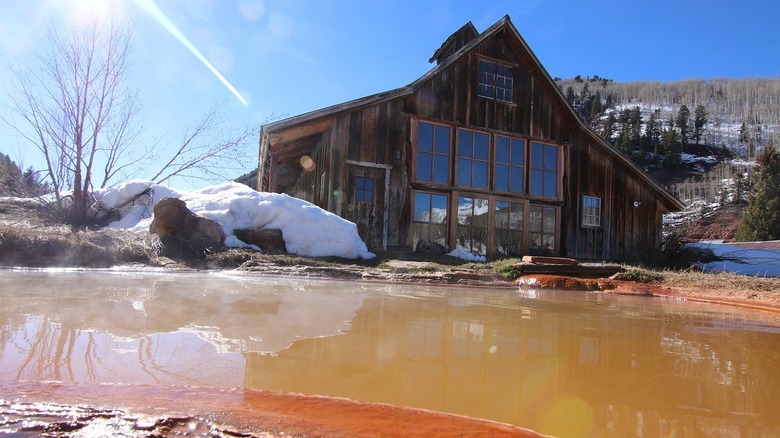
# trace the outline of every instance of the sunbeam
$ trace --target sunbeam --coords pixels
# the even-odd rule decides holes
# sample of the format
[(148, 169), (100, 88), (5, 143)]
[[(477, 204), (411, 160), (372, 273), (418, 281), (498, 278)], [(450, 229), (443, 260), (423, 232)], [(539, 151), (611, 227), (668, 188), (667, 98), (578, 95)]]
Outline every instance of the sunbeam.
[(174, 37), (180, 42), (206, 66), (237, 98), (244, 106), (249, 104), (241, 95), (227, 80), (200, 52), (178, 29), (156, 5), (153, 0), (135, 0), (140, 7), (168, 31)]

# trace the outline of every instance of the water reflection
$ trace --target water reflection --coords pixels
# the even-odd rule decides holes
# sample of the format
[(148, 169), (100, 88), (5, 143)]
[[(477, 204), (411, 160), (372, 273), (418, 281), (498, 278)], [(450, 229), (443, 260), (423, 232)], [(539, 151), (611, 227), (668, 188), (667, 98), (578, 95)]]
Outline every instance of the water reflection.
[(701, 304), (632, 297), (542, 291), (522, 294), (512, 290), (433, 288), (190, 274), (180, 275), (2, 272), (0, 278), (0, 380), (21, 380), (185, 384), (253, 388), (338, 396), (430, 409), (507, 422), (562, 436), (592, 435), (683, 436), (712, 435), (747, 436), (780, 434), (780, 315)]

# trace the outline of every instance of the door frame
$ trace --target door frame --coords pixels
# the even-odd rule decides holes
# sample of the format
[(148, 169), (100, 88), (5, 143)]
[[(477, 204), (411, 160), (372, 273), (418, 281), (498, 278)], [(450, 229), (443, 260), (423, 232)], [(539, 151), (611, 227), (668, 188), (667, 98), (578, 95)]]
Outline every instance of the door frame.
[(377, 169), (384, 169), (385, 175), (383, 201), (383, 215), (382, 222), (383, 226), (382, 233), (382, 249), (387, 250), (389, 214), (389, 208), (388, 201), (390, 185), (390, 170), (392, 169), (392, 165), (373, 163), (363, 161), (345, 160), (347, 165)]

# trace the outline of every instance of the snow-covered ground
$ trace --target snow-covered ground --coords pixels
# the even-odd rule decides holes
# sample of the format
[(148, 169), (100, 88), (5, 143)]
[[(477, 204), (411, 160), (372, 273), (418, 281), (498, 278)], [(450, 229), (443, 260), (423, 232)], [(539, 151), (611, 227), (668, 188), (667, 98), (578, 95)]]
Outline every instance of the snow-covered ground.
[(755, 276), (780, 277), (780, 250), (752, 249), (741, 247), (737, 244), (728, 244), (720, 242), (700, 242), (687, 244), (691, 247), (704, 250), (711, 250), (715, 256), (722, 259), (721, 261), (697, 264), (700, 268), (708, 272), (718, 273), (724, 272)]
[[(335, 256), (354, 259), (359, 258), (367, 259), (374, 257), (360, 237), (355, 224), (306, 201), (283, 194), (258, 192), (240, 183), (229, 182), (190, 191), (180, 191), (147, 181), (134, 180), (123, 183), (111, 188), (95, 191), (95, 199), (108, 206), (117, 207), (151, 187), (151, 198), (146, 202), (137, 202), (121, 209), (122, 218), (108, 227), (126, 229), (137, 232), (147, 232), (152, 219), (153, 206), (163, 197), (173, 197), (181, 199), (193, 213), (220, 222), (226, 234), (225, 245), (229, 247), (245, 247), (261, 249), (237, 239), (232, 232), (237, 229), (281, 229), (287, 252), (294, 254), (312, 257)], [(477, 256), (457, 248), (448, 255), (466, 260), (485, 261), (484, 256)]]
[(369, 251), (359, 235), (355, 224), (306, 201), (282, 194), (258, 192), (240, 183), (230, 182), (190, 191), (180, 191), (146, 181), (129, 181), (111, 188), (96, 191), (95, 196), (97, 200), (110, 206), (117, 206), (148, 188), (152, 189), (150, 202), (132, 205), (126, 208), (121, 219), (110, 224), (109, 227), (126, 229), (137, 232), (147, 232), (152, 219), (153, 207), (163, 197), (173, 197), (181, 199), (193, 213), (217, 221), (222, 225), (226, 235), (225, 245), (229, 247), (253, 247), (234, 237), (234, 229), (259, 229), (268, 228), (281, 230), (288, 253), (313, 257), (336, 256), (347, 258), (372, 258), (376, 256)]

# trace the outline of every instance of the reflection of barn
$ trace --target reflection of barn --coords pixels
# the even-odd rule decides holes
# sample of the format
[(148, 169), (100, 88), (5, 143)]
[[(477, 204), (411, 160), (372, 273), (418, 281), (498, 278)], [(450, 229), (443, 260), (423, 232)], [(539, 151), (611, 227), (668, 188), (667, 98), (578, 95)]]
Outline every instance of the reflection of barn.
[(361, 235), (371, 249), (394, 247), (413, 249), (419, 241), (432, 241), (493, 257), (528, 254), (553, 254), (583, 259), (626, 260), (659, 243), (662, 215), (683, 206), (579, 120), (554, 82), (527, 45), (507, 16), (480, 34), (469, 22), (449, 37), (430, 59), (438, 65), (410, 85), (265, 125), (260, 133), (259, 190), (282, 192), (303, 198), (356, 223)]

